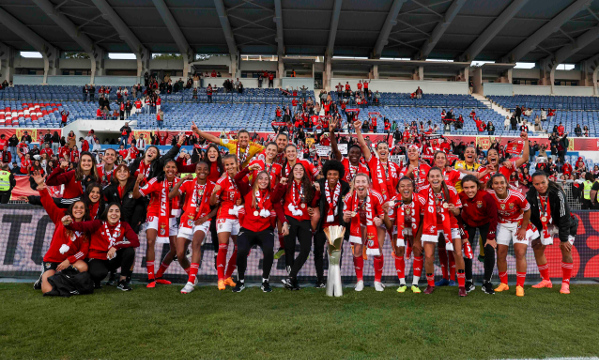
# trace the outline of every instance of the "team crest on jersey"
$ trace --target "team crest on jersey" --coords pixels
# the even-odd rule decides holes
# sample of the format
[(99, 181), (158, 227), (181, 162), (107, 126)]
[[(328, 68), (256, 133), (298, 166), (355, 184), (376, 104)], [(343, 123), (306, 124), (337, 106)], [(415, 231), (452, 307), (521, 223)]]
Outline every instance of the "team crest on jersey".
[(483, 202), (481, 201), (477, 201), (477, 208), (481, 209), (483, 206)]
[(188, 225), (189, 227), (193, 227), (194, 223), (194, 221), (192, 220), (188, 220)]
[(513, 209), (514, 208), (514, 204), (512, 203), (510, 203), (509, 206), (510, 209)]
[(505, 204), (500, 204), (500, 208), (503, 210), (505, 210)]

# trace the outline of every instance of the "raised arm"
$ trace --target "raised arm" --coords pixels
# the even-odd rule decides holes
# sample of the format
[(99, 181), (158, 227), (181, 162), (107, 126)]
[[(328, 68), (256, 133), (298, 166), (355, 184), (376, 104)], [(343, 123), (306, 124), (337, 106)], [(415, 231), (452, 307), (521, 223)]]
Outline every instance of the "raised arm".
[(199, 136), (213, 143), (219, 144), (220, 146), (221, 142), (220, 138), (206, 132), (201, 131), (196, 125), (195, 122), (192, 122), (191, 130)]
[(530, 151), (528, 135), (526, 132), (522, 132), (520, 136), (523, 140), (524, 138), (524, 144), (523, 153), (522, 157), (517, 160), (516, 160), (515, 164), (516, 168), (518, 168), (525, 163), (528, 162), (529, 158)]
[(361, 148), (364, 155), (364, 157), (367, 162), (371, 159), (372, 155), (370, 150), (363, 137), (361, 132), (362, 122), (358, 120), (353, 123), (360, 148)]
[(329, 123), (329, 130), (330, 134), (331, 146), (333, 156), (336, 160), (341, 161), (343, 157), (339, 150), (335, 133), (335, 129), (337, 125), (337, 120), (336, 120)]
[(234, 180), (239, 190), (242, 197), (244, 197), (251, 191), (251, 187), (248, 182), (245, 178), (248, 175), (249, 171), (249, 167), (246, 167), (243, 169), (235, 175)]
[(55, 168), (46, 180), (46, 186), (57, 186), (65, 184), (69, 182), (71, 178), (75, 175), (75, 171), (73, 170), (66, 172), (66, 166), (68, 166), (68, 162), (61, 158), (61, 163), (59, 167)]

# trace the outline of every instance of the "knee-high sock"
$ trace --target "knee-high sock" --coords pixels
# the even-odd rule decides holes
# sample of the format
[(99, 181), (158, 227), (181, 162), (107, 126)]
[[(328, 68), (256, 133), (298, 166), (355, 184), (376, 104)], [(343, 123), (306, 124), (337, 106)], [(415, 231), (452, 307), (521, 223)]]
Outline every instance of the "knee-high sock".
[(163, 275), (165, 271), (166, 271), (170, 264), (165, 264), (163, 261), (160, 265), (158, 272), (156, 274), (156, 278), (161, 278)]
[(226, 260), (228, 248), (228, 244), (219, 244), (219, 247), (217, 257), (217, 268), (218, 280), (224, 280), (225, 278), (225, 272)]
[(565, 283), (570, 284), (571, 272), (572, 274), (573, 267), (573, 263), (566, 263), (562, 261), (562, 272), (563, 276), (562, 283)]
[(517, 286), (524, 286), (524, 284), (526, 276), (526, 272), (517, 272)]
[[(538, 265), (538, 267), (542, 280), (550, 280), (549, 273), (549, 265), (550, 264), (546, 263), (543, 265)], [(562, 269), (563, 267), (563, 262), (562, 264)]]
[(413, 285), (418, 285), (420, 277), (421, 277), (424, 259), (423, 260), (423, 256), (416, 257), (415, 255), (413, 265)]
[(458, 270), (457, 271), (457, 278), (458, 286), (461, 287), (465, 287), (465, 271), (462, 269)]
[(500, 282), (507, 285), (508, 283), (508, 276), (507, 271), (505, 272), (499, 272), (499, 274)]
[(448, 266), (448, 256), (447, 252), (445, 248), (438, 248), (439, 262), (441, 267), (443, 279), (449, 279)]
[(192, 263), (190, 267), (189, 277), (188, 278), (188, 282), (193, 284), (195, 282), (198, 270), (199, 270), (199, 263)]
[(384, 258), (382, 254), (379, 256), (375, 256), (373, 260), (375, 279), (376, 282), (381, 282), (383, 269), (384, 262)]
[(235, 244), (234, 250), (228, 262), (227, 269), (225, 275), (225, 279), (230, 278), (237, 267), (236, 261), (237, 257), (237, 247)]
[(434, 278), (434, 274), (432, 273), (428, 274), (426, 274), (427, 284), (428, 286), (433, 287), (435, 286)]
[(449, 274), (450, 280), (455, 281), (456, 279), (455, 275), (456, 273), (455, 258), (454, 260), (453, 252), (450, 252), (446, 255), (448, 255), (449, 270)]
[(354, 267), (355, 269), (357, 280), (359, 281), (363, 280), (363, 272), (364, 260), (361, 253), (357, 256), (353, 256)]
[(149, 281), (154, 281), (155, 279), (155, 272), (154, 261), (149, 261), (151, 262), (146, 261), (146, 267)]
[(393, 256), (395, 261), (395, 267), (397, 274), (398, 278), (400, 281), (400, 283), (405, 283), (405, 261), (404, 256), (396, 256), (393, 252)]

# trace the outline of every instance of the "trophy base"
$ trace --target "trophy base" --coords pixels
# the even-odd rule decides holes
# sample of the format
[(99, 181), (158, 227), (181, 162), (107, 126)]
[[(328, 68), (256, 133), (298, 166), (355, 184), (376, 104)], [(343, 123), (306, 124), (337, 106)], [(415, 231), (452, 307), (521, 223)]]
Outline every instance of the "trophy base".
[(326, 291), (326, 295), (332, 297), (340, 297), (343, 295), (343, 291), (341, 278), (340, 263), (341, 251), (333, 251), (329, 256), (329, 266), (328, 271)]

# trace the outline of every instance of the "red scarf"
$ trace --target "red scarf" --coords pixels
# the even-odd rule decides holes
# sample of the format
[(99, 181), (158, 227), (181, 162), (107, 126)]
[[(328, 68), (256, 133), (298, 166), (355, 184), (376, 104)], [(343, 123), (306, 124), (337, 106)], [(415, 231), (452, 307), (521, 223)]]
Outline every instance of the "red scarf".
[(99, 207), (100, 201), (99, 201), (95, 203), (92, 203), (89, 210), (90, 212), (90, 217), (92, 220), (97, 218)]
[(115, 224), (114, 230), (112, 233), (109, 228), (108, 221), (104, 221), (104, 230), (105, 236), (109, 237), (108, 238), (109, 246), (108, 244), (108, 249), (114, 247), (117, 242), (118, 239), (121, 235), (121, 230), (120, 232), (121, 224), (120, 219), (116, 225)]
[(376, 166), (372, 174), (373, 182), (373, 188), (381, 193), (385, 202), (392, 197), (394, 193), (393, 185), (391, 179), (396, 177), (396, 168), (387, 162), (387, 170), (386, 172), (381, 161), (377, 157)]
[[(374, 217), (370, 192), (368, 192), (366, 197), (363, 202), (362, 205), (366, 213), (366, 226), (367, 248), (366, 255), (379, 256), (380, 253), (377, 230), (374, 221)], [(350, 202), (347, 207), (356, 215), (351, 218), (350, 229), (350, 241), (356, 243), (362, 243), (361, 218), (359, 211), (360, 200), (358, 198), (357, 189), (350, 198)]]
[(333, 223), (338, 212), (337, 206), (341, 190), (341, 186), (340, 181), (337, 182), (334, 193), (332, 195), (329, 186), (329, 182), (325, 180), (325, 193), (328, 205), (328, 209), (326, 221), (328, 223)]
[(542, 225), (543, 237), (546, 238), (552, 237), (548, 230), (548, 226), (551, 219), (550, 210), (550, 206), (549, 197), (547, 196), (545, 202), (542, 197), (538, 194), (539, 208), (539, 214)]
[(175, 183), (174, 179), (170, 187), (168, 180), (165, 178), (162, 185), (159, 196), (160, 196), (160, 208), (158, 220), (158, 236), (157, 240), (165, 242), (169, 242), (170, 216), (170, 200), (168, 197), (170, 190)]
[(446, 250), (453, 251), (453, 245), (451, 237), (451, 220), (449, 211), (442, 206), (437, 207), (434, 193), (431, 186), (429, 187), (427, 203), (425, 210), (423, 222), (424, 227), (423, 230), (422, 240), (425, 241), (437, 242), (439, 237), (437, 219), (437, 210), (442, 218), (442, 230), (444, 234), (446, 245)]

